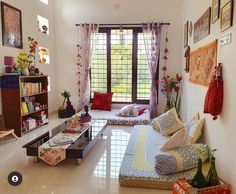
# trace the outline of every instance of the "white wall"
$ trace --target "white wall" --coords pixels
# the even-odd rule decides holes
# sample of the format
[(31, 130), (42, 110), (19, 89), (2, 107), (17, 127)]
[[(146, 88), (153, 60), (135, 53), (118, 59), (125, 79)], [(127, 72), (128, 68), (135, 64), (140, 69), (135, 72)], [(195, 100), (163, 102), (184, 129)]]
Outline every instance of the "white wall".
[[(76, 108), (78, 99), (77, 94), (77, 79), (75, 75), (76, 69), (76, 55), (77, 33), (76, 23), (88, 22), (103, 23), (138, 23), (155, 21), (168, 22), (172, 23), (169, 29), (169, 46), (170, 54), (168, 63), (169, 73), (175, 75), (180, 69), (181, 58), (182, 28), (182, 0), (148, 0), (144, 1), (130, 0), (109, 0), (111, 1), (103, 0), (56, 0), (55, 5), (56, 31), (56, 56), (58, 68), (57, 69), (57, 79), (59, 91), (63, 91), (65, 89), (71, 92), (72, 96), (71, 101)], [(163, 41), (165, 38), (166, 26), (163, 31)], [(162, 110), (164, 106), (160, 107), (160, 113)], [(163, 99), (161, 99), (161, 105), (163, 105)], [(113, 8), (118, 6), (118, 9)], [(58, 102), (61, 103), (62, 99)]]
[[(56, 66), (54, 52), (55, 48), (54, 35), (54, 12), (53, 8), (55, 7), (53, 5), (54, 1), (50, 0), (48, 5), (43, 4), (38, 0), (22, 0), (18, 1), (14, 0), (5, 0), (5, 2), (21, 10), (22, 12), (22, 19), (23, 41), (23, 49), (28, 52), (28, 36), (32, 37), (39, 42), (39, 45), (50, 49), (50, 64), (46, 64), (42, 65), (43, 64), (36, 63), (41, 72), (50, 76), (51, 84), (51, 91), (49, 94), (49, 111), (56, 110), (58, 107), (55, 101), (56, 96), (57, 95), (56, 86), (55, 72)], [(0, 43), (0, 73), (4, 72), (4, 56), (11, 56), (16, 57), (21, 50), (13, 48), (2, 46), (2, 43)], [(38, 32), (37, 19), (37, 14), (49, 19), (50, 24), (49, 29), (50, 27), (50, 35), (48, 36)], [(0, 37), (2, 37), (2, 32), (0, 29)], [(1, 111), (1, 105), (0, 108)]]
[[(211, 25), (211, 34), (196, 44), (193, 44), (192, 37), (189, 43), (192, 50), (194, 50), (208, 43), (217, 38), (220, 39), (221, 35), (231, 32), (233, 36), (231, 44), (223, 47), (218, 46), (218, 62), (223, 62), (224, 90), (224, 102), (222, 114), (216, 121), (213, 121), (211, 116), (203, 114), (203, 110), (205, 95), (207, 91), (207, 88), (199, 85), (192, 84), (188, 82), (189, 74), (184, 73), (184, 92), (183, 101), (184, 99), (183, 108), (183, 116), (185, 121), (197, 111), (200, 111), (202, 117), (206, 117), (205, 131), (204, 133), (205, 139), (212, 148), (217, 148), (216, 157), (217, 168), (219, 176), (231, 183), (234, 187), (234, 194), (236, 191), (236, 170), (234, 167), (236, 163), (236, 154), (235, 149), (236, 145), (235, 136), (236, 138), (235, 121), (236, 96), (235, 85), (235, 80), (236, 64), (235, 66), (236, 57), (235, 53), (236, 47), (236, 26), (234, 21), (234, 26), (224, 32), (220, 32), (220, 20)], [(206, 10), (211, 4), (211, 0), (184, 0), (183, 19), (184, 24), (188, 20), (194, 23)], [(221, 0), (221, 8), (225, 3), (229, 0)], [(183, 56), (182, 61), (182, 69), (184, 69), (185, 60)], [(236, 21), (236, 12), (234, 12), (234, 19), (232, 20)], [(233, 9), (236, 10), (236, 3)], [(185, 54), (183, 49), (182, 56)]]

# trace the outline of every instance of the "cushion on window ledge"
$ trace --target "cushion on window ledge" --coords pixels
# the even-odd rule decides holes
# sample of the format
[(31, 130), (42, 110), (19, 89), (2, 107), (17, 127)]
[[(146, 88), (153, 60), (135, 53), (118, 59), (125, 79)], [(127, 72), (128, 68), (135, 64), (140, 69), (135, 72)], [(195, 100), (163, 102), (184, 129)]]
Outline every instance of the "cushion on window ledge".
[(159, 129), (160, 128), (161, 135), (166, 136), (168, 136), (176, 132), (184, 127), (184, 125), (180, 120), (178, 117), (177, 113), (175, 108), (173, 108), (168, 111), (164, 113), (158, 117), (157, 116), (156, 120), (158, 124)]
[[(179, 172), (197, 167), (198, 162), (198, 158), (202, 157), (201, 158), (203, 163), (207, 160), (208, 156), (208, 148), (203, 144), (190, 144), (192, 145), (187, 145), (177, 149), (171, 150), (167, 152), (160, 154), (158, 154), (155, 158), (155, 170), (156, 170), (158, 174), (162, 174), (164, 175), (171, 174)], [(201, 157), (199, 154), (197, 150), (199, 149), (203, 150), (202, 151)]]
[(188, 134), (188, 130), (185, 128), (183, 128), (174, 134), (168, 139), (163, 144), (160, 149), (160, 150), (164, 152), (165, 151), (180, 147), (185, 146), (186, 139)]
[(117, 116), (128, 117), (135, 117), (139, 116), (140, 106), (137, 106), (134, 104), (130, 105), (127, 105), (122, 108), (121, 109), (118, 113)]
[(93, 101), (91, 108), (93, 110), (95, 109), (100, 110), (104, 110), (111, 111), (112, 97), (113, 93), (104, 93), (94, 92), (94, 96)]
[(193, 144), (197, 142), (200, 137), (202, 133), (203, 128), (205, 120), (204, 118), (199, 120), (198, 120), (192, 123), (192, 124), (188, 130), (188, 138), (186, 144)]

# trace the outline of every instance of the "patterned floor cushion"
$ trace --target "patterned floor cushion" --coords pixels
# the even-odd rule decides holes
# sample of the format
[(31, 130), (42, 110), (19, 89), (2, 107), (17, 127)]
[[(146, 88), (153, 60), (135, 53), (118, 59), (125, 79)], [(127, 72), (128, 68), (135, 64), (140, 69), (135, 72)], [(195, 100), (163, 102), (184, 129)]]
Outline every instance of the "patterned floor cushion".
[[(165, 142), (168, 137), (161, 136), (160, 133), (155, 130), (153, 130), (152, 125), (140, 125), (138, 126), (134, 126), (121, 166), (119, 176), (119, 182), (121, 186), (138, 187), (150, 188), (167, 189), (172, 189), (175, 180), (179, 178), (185, 177), (191, 179), (195, 175), (196, 169), (194, 169), (174, 174), (170, 175), (161, 175), (156, 172), (154, 168), (155, 164), (155, 156), (161, 153), (160, 148), (164, 141)], [(208, 165), (204, 165), (204, 172), (207, 173)]]
[(124, 125), (128, 126), (141, 125), (146, 125), (150, 123), (150, 113), (147, 109), (142, 115), (135, 117), (126, 117), (116, 116), (118, 113), (120, 109), (113, 109), (110, 111), (94, 110), (90, 110), (89, 114), (95, 119), (104, 119), (108, 120), (108, 124), (113, 125)]

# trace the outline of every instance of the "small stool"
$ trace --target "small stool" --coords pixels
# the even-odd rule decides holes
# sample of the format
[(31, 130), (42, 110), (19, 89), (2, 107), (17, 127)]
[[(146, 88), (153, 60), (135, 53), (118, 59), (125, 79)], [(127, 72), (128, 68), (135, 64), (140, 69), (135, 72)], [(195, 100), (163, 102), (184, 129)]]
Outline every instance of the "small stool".
[(9, 135), (13, 135), (18, 141), (18, 137), (15, 135), (14, 130), (15, 129), (9, 129), (11, 130), (4, 131), (0, 131), (0, 139)]

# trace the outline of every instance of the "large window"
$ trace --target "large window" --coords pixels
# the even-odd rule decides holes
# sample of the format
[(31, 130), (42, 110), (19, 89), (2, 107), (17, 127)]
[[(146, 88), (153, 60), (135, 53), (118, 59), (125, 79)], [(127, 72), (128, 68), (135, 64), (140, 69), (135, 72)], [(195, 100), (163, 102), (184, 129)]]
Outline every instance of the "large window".
[(97, 37), (93, 37), (96, 38), (96, 44), (94, 52), (91, 70), (91, 97), (93, 98), (93, 91), (102, 92), (113, 92), (113, 102), (128, 103), (132, 102), (135, 103), (147, 103), (149, 99), (150, 95), (150, 91), (151, 79), (150, 72), (147, 61), (145, 50), (145, 46), (142, 32), (141, 28), (121, 29), (101, 28)]

